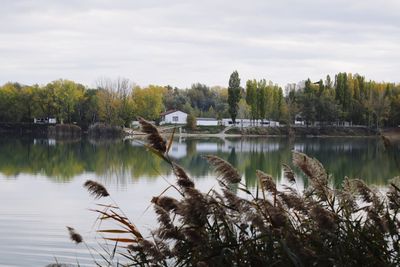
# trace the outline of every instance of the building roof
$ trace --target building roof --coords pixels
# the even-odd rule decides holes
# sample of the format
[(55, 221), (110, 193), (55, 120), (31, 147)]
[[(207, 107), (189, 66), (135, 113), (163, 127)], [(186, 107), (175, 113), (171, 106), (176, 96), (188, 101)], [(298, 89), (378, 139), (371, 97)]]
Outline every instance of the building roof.
[(181, 112), (186, 114), (188, 114), (180, 110), (176, 109), (172, 109), (167, 111), (166, 111), (160, 114), (162, 116), (163, 116), (176, 112), (180, 111)]

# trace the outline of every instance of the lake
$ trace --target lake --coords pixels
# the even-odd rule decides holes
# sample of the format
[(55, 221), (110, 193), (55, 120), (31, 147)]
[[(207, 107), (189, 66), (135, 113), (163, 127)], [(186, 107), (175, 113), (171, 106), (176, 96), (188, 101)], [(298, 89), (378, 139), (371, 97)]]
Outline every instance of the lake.
[[(84, 246), (73, 244), (69, 239), (65, 226), (72, 226), (82, 234), (88, 245), (98, 249), (98, 242), (94, 239), (96, 214), (88, 210), (102, 201), (94, 201), (81, 185), (88, 179), (97, 180), (105, 185), (114, 199), (138, 227), (145, 232), (152, 228), (154, 216), (150, 204), (151, 198), (162, 192), (174, 179), (167, 165), (144, 148), (140, 141), (131, 140), (119, 141), (102, 140), (98, 141), (89, 140), (63, 141), (51, 139), (19, 139), (2, 137), (0, 144), (0, 266), (45, 266), (50, 263), (59, 262), (88, 266), (93, 264), (92, 257)], [(308, 138), (289, 140), (285, 138), (263, 138), (191, 139), (175, 139), (169, 155), (186, 169), (198, 187), (206, 190), (217, 185), (211, 169), (202, 156), (212, 154), (222, 157), (238, 168), (243, 177), (243, 181), (253, 189), (256, 184), (255, 170), (259, 169), (276, 177), (277, 182), (284, 182), (280, 163), (291, 163), (291, 151), (296, 150), (317, 158), (321, 161), (332, 176), (332, 183), (339, 186), (345, 176), (362, 179), (369, 183), (383, 188), (389, 179), (399, 175), (400, 154), (396, 149), (386, 149), (379, 138)], [(307, 180), (299, 174), (300, 183), (307, 184)]]

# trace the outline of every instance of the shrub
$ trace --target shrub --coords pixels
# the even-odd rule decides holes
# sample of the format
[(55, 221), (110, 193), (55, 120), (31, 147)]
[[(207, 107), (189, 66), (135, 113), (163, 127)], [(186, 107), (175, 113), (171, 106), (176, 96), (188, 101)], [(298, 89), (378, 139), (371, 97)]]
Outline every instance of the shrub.
[(186, 127), (191, 130), (195, 130), (197, 125), (196, 118), (193, 114), (189, 114), (187, 117), (187, 122)]
[[(140, 120), (144, 131), (148, 136), (148, 149), (169, 164), (176, 177), (176, 185), (170, 186), (179, 192), (180, 197), (176, 198), (160, 195), (153, 198), (152, 203), (158, 219), (158, 225), (152, 232), (152, 238), (144, 238), (137, 227), (132, 223), (114, 203), (97, 210), (102, 220), (111, 220), (121, 225), (120, 229), (98, 230), (102, 233), (117, 233), (119, 237), (104, 237), (108, 240), (116, 241), (116, 250), (127, 262), (127, 266), (305, 266), (400, 266), (399, 248), (400, 232), (400, 177), (395, 178), (385, 194), (369, 187), (361, 180), (353, 180), (345, 179), (340, 189), (332, 187), (329, 176), (320, 161), (293, 150), (293, 164), (308, 177), (308, 185), (303, 191), (297, 190), (295, 174), (288, 165), (283, 165), (284, 173), (290, 184), (279, 189), (270, 175), (257, 170), (258, 182), (257, 190), (251, 191), (241, 181), (241, 175), (227, 162), (215, 156), (205, 156), (215, 170), (220, 187), (204, 193), (197, 189), (194, 182), (183, 169), (168, 157), (169, 143), (162, 139), (155, 127), (145, 121)], [(96, 182), (88, 181), (85, 185), (96, 198), (109, 197), (105, 188)]]

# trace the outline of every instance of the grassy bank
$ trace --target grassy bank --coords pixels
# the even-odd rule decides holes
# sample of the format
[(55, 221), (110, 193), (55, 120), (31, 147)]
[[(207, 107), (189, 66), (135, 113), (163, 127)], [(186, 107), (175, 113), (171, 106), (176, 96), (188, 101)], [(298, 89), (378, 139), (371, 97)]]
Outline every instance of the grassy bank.
[(21, 136), (28, 136), (41, 137), (48, 138), (46, 137), (57, 138), (71, 138), (81, 137), (82, 131), (80, 127), (74, 124), (45, 124), (23, 123), (0, 123), (0, 134), (4, 135)]
[(226, 134), (253, 135), (278, 136), (372, 136), (377, 135), (377, 131), (364, 127), (331, 127), (328, 126), (324, 127), (262, 127), (253, 127), (243, 128), (237, 127), (229, 129)]

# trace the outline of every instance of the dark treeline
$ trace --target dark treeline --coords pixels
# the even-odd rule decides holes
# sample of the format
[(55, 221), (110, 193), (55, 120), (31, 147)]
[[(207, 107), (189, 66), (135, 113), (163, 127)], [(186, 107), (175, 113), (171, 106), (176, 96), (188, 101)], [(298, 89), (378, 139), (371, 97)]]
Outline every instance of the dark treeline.
[(193, 84), (191, 88), (181, 89), (168, 86), (156, 86), (152, 85), (142, 88), (125, 79), (101, 79), (93, 89), (70, 80), (57, 80), (44, 85), (24, 85), (17, 83), (7, 83), (0, 87), (0, 122), (32, 122), (34, 118), (56, 117), (59, 123), (91, 124), (97, 122), (103, 122), (114, 125), (127, 125), (138, 116), (157, 121), (162, 111), (173, 109), (178, 109), (198, 117), (228, 118), (262, 120), (275, 120), (284, 123), (293, 123), (295, 119), (301, 117), (309, 126), (316, 123), (330, 125), (345, 122), (355, 125), (365, 125), (371, 127), (396, 126), (400, 123), (400, 84), (368, 81), (362, 75), (347, 73), (338, 73), (332, 80), (329, 75), (325, 79), (314, 82), (309, 79), (296, 85), (290, 84), (286, 87), (285, 96), (281, 87), (266, 80), (249, 80), (241, 88), (238, 73), (234, 72), (231, 77), (228, 88), (220, 87), (210, 87), (201, 83)]

